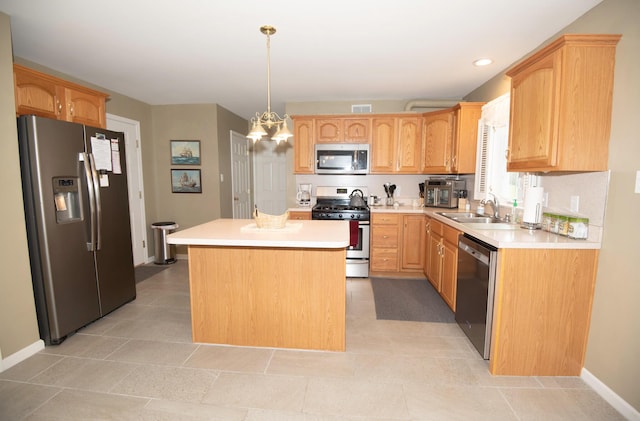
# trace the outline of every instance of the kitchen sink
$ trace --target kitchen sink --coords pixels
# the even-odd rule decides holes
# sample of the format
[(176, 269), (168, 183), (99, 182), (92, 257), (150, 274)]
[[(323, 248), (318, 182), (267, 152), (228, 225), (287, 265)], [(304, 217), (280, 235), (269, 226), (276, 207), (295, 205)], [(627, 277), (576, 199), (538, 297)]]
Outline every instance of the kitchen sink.
[(480, 229), (517, 229), (519, 225), (506, 223), (500, 219), (490, 216), (469, 212), (436, 212), (440, 215), (459, 223), (461, 223), (471, 228)]

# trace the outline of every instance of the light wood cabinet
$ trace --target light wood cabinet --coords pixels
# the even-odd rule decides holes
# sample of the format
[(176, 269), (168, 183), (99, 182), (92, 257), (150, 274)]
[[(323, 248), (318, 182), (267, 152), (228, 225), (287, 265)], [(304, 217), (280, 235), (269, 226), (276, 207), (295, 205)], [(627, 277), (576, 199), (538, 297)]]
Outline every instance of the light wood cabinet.
[(311, 220), (312, 216), (311, 211), (290, 211), (289, 214), (289, 220)]
[(424, 222), (424, 215), (420, 214), (385, 213), (373, 213), (371, 217), (370, 268), (372, 273), (396, 274), (422, 272), (424, 265), (424, 257), (425, 239), (423, 230)]
[(370, 159), (371, 173), (391, 173), (394, 171), (395, 159), (395, 147), (396, 149), (395, 137), (397, 122), (395, 118), (391, 117), (377, 117), (373, 119), (372, 137), (371, 154)]
[(422, 132), (422, 116), (387, 116), (373, 119), (371, 158), (371, 173), (381, 173), (385, 174), (394, 173), (416, 174), (420, 173), (421, 167)]
[(430, 282), (450, 308), (455, 311), (458, 246), (458, 241), (459, 231), (432, 218), (428, 218), (425, 228), (426, 233), (425, 268), (424, 272)]
[(105, 103), (108, 95), (34, 70), (14, 63), (14, 86), (16, 109), (16, 115), (33, 114), (44, 117), (80, 123), (101, 128), (106, 128), (106, 110)]
[(478, 134), (478, 122), (481, 116), (482, 107), (486, 102), (463, 102), (456, 105), (453, 109), (453, 130), (451, 150), (451, 173), (462, 174), (475, 173), (476, 169), (476, 161)]
[(449, 110), (426, 113), (423, 117), (424, 121), (423, 154), (422, 171), (426, 173), (448, 173), (450, 169), (451, 144), (453, 124), (453, 112)]
[(314, 142), (313, 138), (314, 132), (314, 118), (293, 118), (294, 126), (293, 148), (294, 160), (294, 173), (299, 174), (314, 174)]
[(407, 214), (403, 216), (403, 228), (401, 269), (407, 270), (423, 271), (424, 267), (425, 236), (423, 228), (424, 226), (424, 215), (420, 214)]
[(372, 213), (371, 218), (370, 259), (370, 270), (373, 272), (398, 272), (400, 268), (400, 257), (399, 259), (401, 233), (400, 228), (400, 222), (401, 218), (400, 214), (392, 214), (388, 213), (380, 214)]
[(443, 174), (450, 173), (475, 173), (475, 167), (478, 127), (478, 121), (481, 115), (481, 107), (486, 103), (460, 103), (452, 108), (424, 114), (424, 125), (422, 165), (422, 172), (429, 173)]
[(508, 171), (607, 171), (616, 44), (620, 40), (620, 35), (582, 35), (566, 34), (506, 72), (511, 78), (511, 99), (509, 146), (507, 167)]
[(489, 367), (491, 374), (498, 375), (538, 376), (579, 376), (584, 365), (585, 355), (597, 268), (598, 250), (564, 249), (499, 249), (490, 360)]
[(371, 118), (359, 118), (337, 117), (335, 118), (328, 118), (316, 119), (315, 123), (316, 135), (315, 139), (316, 143), (370, 143), (371, 127), (372, 122)]

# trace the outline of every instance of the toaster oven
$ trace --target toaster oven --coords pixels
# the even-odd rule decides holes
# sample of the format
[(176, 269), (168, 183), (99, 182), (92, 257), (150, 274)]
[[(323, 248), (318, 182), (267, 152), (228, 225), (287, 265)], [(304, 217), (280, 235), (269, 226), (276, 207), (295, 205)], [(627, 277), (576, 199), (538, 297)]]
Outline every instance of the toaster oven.
[(424, 207), (458, 208), (458, 200), (460, 192), (465, 189), (465, 180), (445, 179), (427, 179), (425, 182)]

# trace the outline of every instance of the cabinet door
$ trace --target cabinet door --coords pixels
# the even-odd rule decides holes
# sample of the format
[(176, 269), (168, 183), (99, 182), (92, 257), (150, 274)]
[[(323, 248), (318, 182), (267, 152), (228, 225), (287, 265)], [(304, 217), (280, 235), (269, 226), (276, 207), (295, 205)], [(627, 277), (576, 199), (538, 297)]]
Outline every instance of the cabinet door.
[(314, 129), (313, 119), (309, 118), (303, 118), (301, 119), (294, 119), (294, 139), (293, 143), (294, 155), (294, 172), (298, 174), (314, 174), (314, 158), (313, 127)]
[(556, 66), (559, 66), (559, 53), (548, 56), (521, 73), (512, 77), (511, 84), (510, 127), (508, 160), (507, 167), (510, 171), (526, 170), (530, 168), (552, 166), (556, 164), (557, 152), (557, 145), (555, 134), (558, 122), (554, 118), (556, 104), (554, 99), (558, 95), (560, 71), (556, 71)]
[(415, 215), (405, 215), (403, 218), (403, 231), (402, 254), (402, 269), (417, 270), (424, 270), (424, 250), (425, 246), (424, 223), (424, 216), (417, 214)]
[(349, 143), (370, 143), (371, 131), (371, 119), (367, 118), (363, 119), (354, 119), (346, 118), (343, 122), (343, 141)]
[(456, 106), (452, 119), (453, 132), (452, 137), (452, 143), (451, 172), (461, 174), (475, 173), (476, 167), (476, 159), (478, 135), (478, 122), (481, 116), (482, 107), (485, 103), (477, 103), (461, 103)]
[(67, 119), (74, 122), (84, 124), (95, 127), (106, 128), (106, 121), (105, 98), (68, 88), (65, 88), (65, 96), (67, 111)]
[(343, 138), (342, 127), (342, 119), (338, 118), (332, 119), (318, 119), (315, 121), (316, 135), (316, 143), (337, 143), (342, 142)]
[(289, 219), (292, 220), (311, 220), (312, 218), (311, 212), (300, 211), (300, 212), (293, 211), (289, 213)]
[(427, 277), (429, 281), (440, 294), (441, 288), (441, 274), (440, 276), (441, 268), (441, 249), (442, 237), (432, 231), (429, 240), (429, 255), (428, 257), (429, 265), (427, 269)]
[(442, 113), (433, 113), (425, 114), (424, 119), (424, 139), (423, 154), (422, 171), (428, 173), (448, 173), (450, 170), (450, 165), (453, 117), (453, 111)]
[(396, 149), (395, 145), (396, 122), (396, 118), (374, 118), (372, 125), (372, 142), (370, 163), (371, 165), (370, 173), (384, 173), (388, 174), (394, 172), (395, 154)]
[(457, 246), (444, 240), (442, 249), (441, 286), (440, 294), (449, 307), (455, 312), (456, 298), (457, 274)]
[(64, 119), (66, 109), (64, 105), (64, 89), (58, 85), (55, 81), (40, 76), (36, 73), (20, 67), (14, 66), (14, 84), (16, 111), (17, 115), (32, 114), (44, 117), (56, 119)]
[(401, 173), (412, 173), (417, 174), (421, 172), (422, 127), (422, 117), (400, 117), (398, 121), (397, 152), (396, 172)]

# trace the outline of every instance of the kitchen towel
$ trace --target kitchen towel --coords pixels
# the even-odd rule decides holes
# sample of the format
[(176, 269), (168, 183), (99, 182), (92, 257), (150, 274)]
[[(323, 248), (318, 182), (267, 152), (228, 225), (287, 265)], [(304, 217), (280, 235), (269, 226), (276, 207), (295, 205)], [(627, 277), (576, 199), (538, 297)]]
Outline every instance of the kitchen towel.
[(358, 245), (359, 235), (359, 221), (355, 220), (350, 220), (350, 241), (349, 245), (352, 247), (356, 247)]
[(527, 187), (525, 194), (525, 198), (523, 218), (523, 222), (529, 224), (537, 224), (541, 223), (543, 197), (544, 191), (543, 187)]

